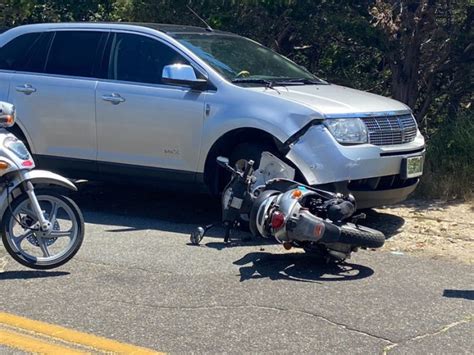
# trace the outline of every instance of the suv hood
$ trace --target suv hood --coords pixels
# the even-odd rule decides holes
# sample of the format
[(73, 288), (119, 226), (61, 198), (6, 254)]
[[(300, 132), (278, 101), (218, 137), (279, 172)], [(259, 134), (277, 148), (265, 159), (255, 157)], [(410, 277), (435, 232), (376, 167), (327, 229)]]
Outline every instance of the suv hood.
[(408, 106), (398, 101), (381, 96), (337, 85), (330, 84), (328, 85), (301, 85), (277, 86), (273, 89), (259, 87), (250, 89), (302, 104), (313, 109), (326, 117), (350, 115), (361, 113), (372, 113), (400, 111), (406, 111), (411, 109)]

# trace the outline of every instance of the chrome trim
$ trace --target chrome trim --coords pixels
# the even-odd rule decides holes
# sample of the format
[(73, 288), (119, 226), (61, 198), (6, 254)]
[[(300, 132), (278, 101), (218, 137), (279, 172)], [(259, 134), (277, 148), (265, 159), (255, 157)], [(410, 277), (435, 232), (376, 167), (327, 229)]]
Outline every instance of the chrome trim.
[(162, 73), (162, 79), (169, 79), (189, 81), (194, 81), (192, 82), (198, 81), (193, 68), (191, 65), (181, 64), (171, 64), (163, 67)]
[(398, 110), (396, 111), (372, 112), (353, 113), (337, 114), (332, 114), (324, 115), (324, 118), (328, 119), (347, 118), (353, 118), (374, 117), (395, 116), (403, 115), (412, 114), (412, 110)]
[(415, 118), (410, 114), (404, 114), (406, 115), (389, 116), (363, 117), (362, 120), (367, 127), (369, 143), (379, 146), (398, 145), (413, 142), (417, 135), (418, 130)]
[(126, 101), (120, 94), (116, 93), (112, 93), (111, 95), (102, 95), (102, 100), (109, 102), (115, 105), (119, 104)]

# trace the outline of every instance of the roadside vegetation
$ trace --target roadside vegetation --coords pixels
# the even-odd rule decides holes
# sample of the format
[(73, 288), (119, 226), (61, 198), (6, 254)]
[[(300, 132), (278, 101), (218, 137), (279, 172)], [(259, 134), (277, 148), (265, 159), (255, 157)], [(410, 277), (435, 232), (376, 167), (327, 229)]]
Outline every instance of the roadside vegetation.
[(328, 81), (392, 97), (405, 103), (413, 109), (421, 130), (428, 141), (428, 152), (424, 178), (417, 193), (421, 196), (447, 199), (472, 197), (474, 193), (474, 153), (474, 120), (472, 107), (474, 75), (474, 45), (473, 39), (474, 6), (471, 0), (361, 0), (357, 1), (343, 0), (312, 1), (308, 0), (213, 1), (209, 0), (161, 0), (2, 0), (0, 4), (0, 25), (9, 27), (27, 23), (70, 21), (124, 21), (170, 23), (202, 26), (201, 22), (186, 9), (188, 4), (214, 28), (231, 31), (257, 40), (310, 69), (314, 73)]
[(431, 137), (428, 148), (428, 160), (425, 167), (425, 174), (421, 184), (416, 192), (418, 196), (423, 196), (447, 199), (456, 199), (461, 198), (473, 200), (474, 194), (474, 118), (465, 111), (455, 120), (446, 119), (440, 127)]

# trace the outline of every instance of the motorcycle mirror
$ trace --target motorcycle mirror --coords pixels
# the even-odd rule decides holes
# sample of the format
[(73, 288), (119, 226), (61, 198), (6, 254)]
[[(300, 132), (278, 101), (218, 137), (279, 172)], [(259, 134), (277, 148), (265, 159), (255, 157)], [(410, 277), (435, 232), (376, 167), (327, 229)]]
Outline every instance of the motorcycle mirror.
[(227, 157), (219, 156), (218, 156), (216, 160), (219, 165), (225, 166), (229, 165), (229, 159)]

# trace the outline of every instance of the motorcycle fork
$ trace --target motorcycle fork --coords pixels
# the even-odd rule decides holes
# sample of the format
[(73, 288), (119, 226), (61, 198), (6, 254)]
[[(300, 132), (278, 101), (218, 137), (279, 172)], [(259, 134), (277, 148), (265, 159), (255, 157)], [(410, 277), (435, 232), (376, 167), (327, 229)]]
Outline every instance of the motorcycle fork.
[(45, 218), (42, 210), (36, 195), (34, 191), (34, 187), (32, 183), (28, 181), (24, 184), (26, 194), (27, 194), (31, 204), (32, 209), (36, 216), (39, 222), (40, 229), (44, 232), (48, 231), (51, 227), (51, 223)]

